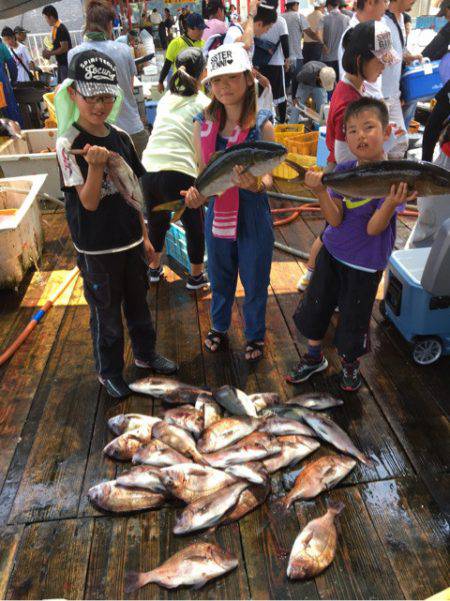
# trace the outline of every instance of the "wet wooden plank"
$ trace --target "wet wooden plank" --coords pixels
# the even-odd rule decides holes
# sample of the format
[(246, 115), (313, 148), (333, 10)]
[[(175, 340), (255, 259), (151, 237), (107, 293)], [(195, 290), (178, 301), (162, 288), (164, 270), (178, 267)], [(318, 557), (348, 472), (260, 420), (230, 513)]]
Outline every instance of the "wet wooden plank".
[(69, 307), (57, 341), (50, 359), (47, 377), (53, 383), (46, 404), (9, 520), (21, 522), (76, 516), (97, 403), (98, 383), (94, 375), (93, 358), (86, 350), (86, 345), (90, 338), (88, 324), (89, 308), (85, 305), (81, 279), (77, 284), (72, 300), (73, 306)]
[(6, 599), (47, 599), (51, 598), (68, 599), (81, 599), (84, 595), (84, 586), (91, 543), (93, 525), (92, 520), (61, 520), (52, 522), (31, 524), (24, 528), (19, 551), (17, 552), (15, 564), (6, 593)]
[(18, 526), (8, 526), (1, 529), (0, 534), (0, 598), (4, 600), (12, 569), (13, 569), (15, 558), (24, 527), (22, 524)]
[[(234, 526), (230, 529), (223, 528), (214, 533), (201, 533), (195, 536), (175, 537), (171, 532), (174, 522), (175, 514), (173, 509), (162, 510), (143, 513), (139, 515), (117, 519), (96, 519), (92, 543), (91, 557), (87, 576), (85, 598), (90, 599), (231, 599), (246, 599), (250, 597), (246, 578), (245, 567), (240, 548), (238, 527)], [(209, 583), (200, 590), (185, 588), (169, 591), (155, 584), (149, 584), (138, 591), (128, 595), (124, 594), (124, 579), (127, 571), (148, 571), (157, 567), (178, 551), (192, 543), (192, 542), (211, 541), (232, 553), (239, 561), (238, 569)], [(105, 548), (109, 549), (109, 553), (104, 553)]]
[(295, 510), (299, 519), (301, 528), (305, 527), (308, 521), (324, 514), (327, 508), (327, 499), (344, 503), (345, 508), (335, 521), (338, 533), (336, 556), (330, 567), (314, 579), (321, 599), (402, 599), (403, 595), (395, 574), (393, 572), (384, 548), (384, 541), (380, 539), (362, 500), (358, 487), (354, 486), (332, 491), (329, 495), (320, 497), (313, 501), (296, 503)]
[(406, 478), (404, 479), (370, 483), (361, 488), (362, 497), (385, 550), (406, 599), (422, 599), (432, 595), (445, 588), (448, 584), (449, 569), (448, 558), (448, 547), (449, 525), (419, 478)]

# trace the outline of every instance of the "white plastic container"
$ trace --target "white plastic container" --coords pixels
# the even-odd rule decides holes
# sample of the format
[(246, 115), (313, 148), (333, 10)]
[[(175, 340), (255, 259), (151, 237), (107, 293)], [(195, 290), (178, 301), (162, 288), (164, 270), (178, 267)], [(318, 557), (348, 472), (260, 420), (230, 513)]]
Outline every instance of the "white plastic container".
[(57, 163), (56, 152), (41, 152), (56, 148), (57, 129), (37, 129), (35, 130), (22, 130), (23, 138), (18, 140), (11, 139), (0, 146), (0, 167), (4, 177), (11, 177), (33, 175), (45, 173), (47, 177), (41, 190), (54, 198), (62, 198), (59, 169)]
[(36, 198), (43, 185), (46, 178), (46, 173), (37, 175), (0, 179), (0, 288), (14, 288), (20, 284), (26, 272), (32, 265), (36, 265), (41, 255), (43, 243), (43, 236), (39, 206)]

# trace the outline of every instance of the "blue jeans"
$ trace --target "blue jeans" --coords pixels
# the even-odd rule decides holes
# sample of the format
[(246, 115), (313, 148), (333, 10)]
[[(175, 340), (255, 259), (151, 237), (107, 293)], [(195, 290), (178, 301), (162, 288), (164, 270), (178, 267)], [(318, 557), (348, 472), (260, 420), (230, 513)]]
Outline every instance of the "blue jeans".
[(240, 191), (240, 200), (237, 237), (235, 241), (217, 238), (212, 235), (212, 226), (214, 211), (214, 202), (210, 202), (205, 221), (205, 234), (208, 256), (208, 273), (212, 291), (211, 314), (212, 328), (219, 332), (226, 332), (230, 326), (238, 274), (243, 284), (245, 295), (243, 310), (245, 326), (245, 336), (248, 341), (263, 340), (265, 333), (265, 317), (274, 238), (271, 214), (266, 196)]
[[(326, 104), (327, 100), (327, 94), (323, 87), (316, 86), (312, 86), (300, 83), (297, 92), (296, 97), (299, 103), (305, 105), (308, 98), (311, 96), (314, 102), (316, 112), (320, 113), (321, 108), (323, 104)], [(300, 114), (298, 107), (292, 107), (289, 123), (298, 123)]]

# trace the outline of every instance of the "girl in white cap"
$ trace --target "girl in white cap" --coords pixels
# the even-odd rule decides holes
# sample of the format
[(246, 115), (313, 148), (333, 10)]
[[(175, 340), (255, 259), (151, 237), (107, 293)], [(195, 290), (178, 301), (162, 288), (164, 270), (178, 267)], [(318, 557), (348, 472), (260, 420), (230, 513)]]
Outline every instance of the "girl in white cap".
[[(211, 316), (213, 325), (205, 340), (205, 347), (212, 352), (217, 352), (227, 344), (227, 331), (230, 325), (238, 273), (244, 287), (245, 297), (243, 310), (244, 314), (246, 343), (245, 356), (247, 361), (257, 361), (263, 357), (265, 329), (265, 316), (274, 238), (266, 188), (272, 183), (270, 174), (259, 179), (235, 166), (234, 178), (236, 186), (210, 201), (205, 224), (205, 233), (208, 255), (208, 269), (212, 292)], [(206, 165), (213, 153), (239, 143), (258, 140), (275, 141), (270, 111), (264, 110), (257, 111), (257, 98), (255, 82), (251, 73), (252, 67), (247, 53), (242, 44), (229, 44), (218, 48), (209, 54), (205, 82), (210, 82), (212, 101), (208, 108), (197, 118), (194, 127), (194, 138), (200, 170)], [(185, 193), (187, 207), (198, 208), (208, 200), (194, 186)]]

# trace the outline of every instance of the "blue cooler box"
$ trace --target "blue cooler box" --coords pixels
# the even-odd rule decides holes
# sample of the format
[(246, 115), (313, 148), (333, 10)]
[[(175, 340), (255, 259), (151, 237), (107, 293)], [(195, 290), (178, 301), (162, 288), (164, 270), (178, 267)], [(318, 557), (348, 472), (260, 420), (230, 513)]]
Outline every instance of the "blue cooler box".
[(401, 87), (402, 97), (405, 102), (408, 102), (432, 99), (443, 86), (439, 71), (439, 61), (430, 62), (427, 58), (422, 64), (415, 62), (414, 66), (406, 67), (401, 79)]

